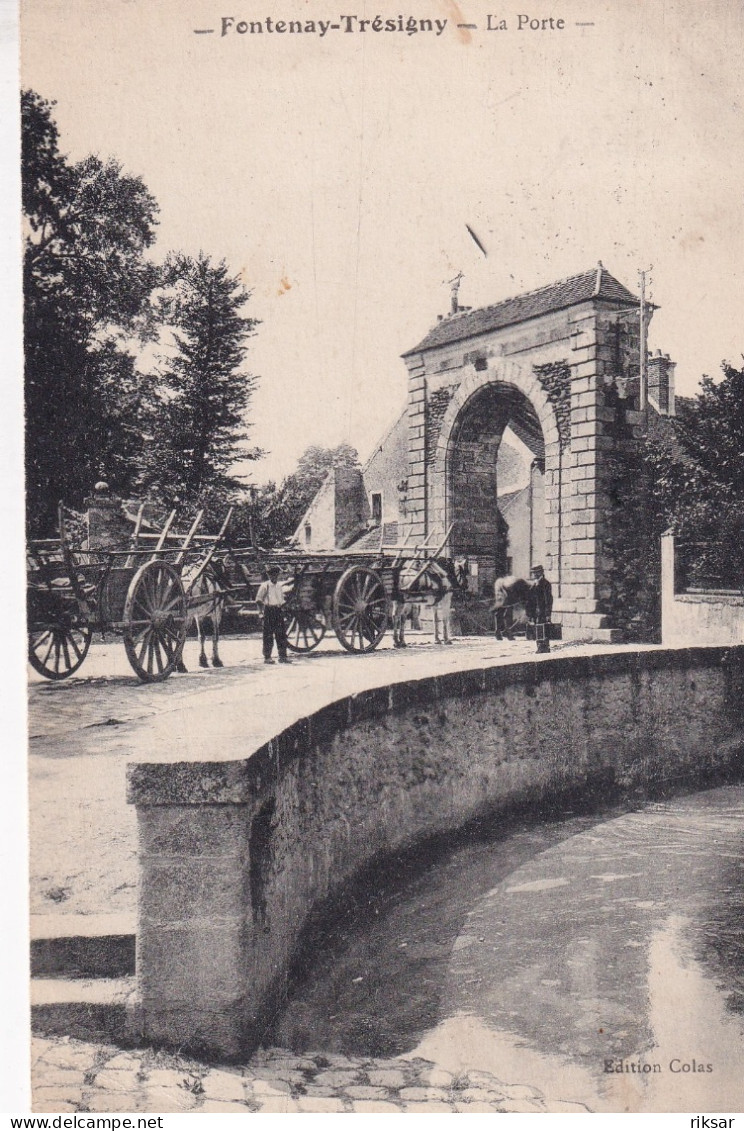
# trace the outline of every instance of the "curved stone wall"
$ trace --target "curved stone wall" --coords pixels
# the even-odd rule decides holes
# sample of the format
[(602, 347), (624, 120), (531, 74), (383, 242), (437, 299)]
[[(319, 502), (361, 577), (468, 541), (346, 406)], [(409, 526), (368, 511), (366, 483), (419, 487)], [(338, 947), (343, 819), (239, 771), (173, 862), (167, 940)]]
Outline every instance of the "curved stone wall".
[(342, 885), (379, 858), (457, 829), (477, 817), (530, 805), (539, 812), (567, 794), (636, 795), (740, 776), (744, 762), (744, 648), (709, 648), (562, 656), (510, 666), (492, 666), (388, 686), (344, 698), (301, 720), (240, 760), (138, 764), (129, 773), (129, 800), (137, 805), (140, 834), (141, 878), (137, 954), (140, 1034), (147, 1040), (236, 1058), (259, 1042), (282, 999), (286, 974), (307, 917)]

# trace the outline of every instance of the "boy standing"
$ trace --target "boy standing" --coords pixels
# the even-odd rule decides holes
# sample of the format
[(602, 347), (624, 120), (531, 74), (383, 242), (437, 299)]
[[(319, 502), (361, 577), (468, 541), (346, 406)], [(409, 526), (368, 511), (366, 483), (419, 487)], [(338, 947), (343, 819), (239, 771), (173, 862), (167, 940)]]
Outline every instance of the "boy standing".
[(283, 607), (285, 603), (284, 591), (278, 580), (281, 571), (277, 565), (270, 565), (267, 571), (268, 579), (260, 585), (256, 595), (256, 601), (263, 616), (263, 655), (265, 664), (275, 663), (271, 657), (275, 638), (280, 663), (292, 663), (287, 656), (287, 637), (283, 614)]

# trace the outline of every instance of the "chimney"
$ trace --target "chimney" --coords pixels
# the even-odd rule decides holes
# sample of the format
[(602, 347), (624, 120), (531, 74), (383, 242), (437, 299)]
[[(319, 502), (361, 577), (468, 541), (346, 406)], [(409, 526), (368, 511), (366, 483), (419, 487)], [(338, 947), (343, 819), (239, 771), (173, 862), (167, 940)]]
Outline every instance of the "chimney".
[(648, 396), (649, 402), (661, 416), (675, 416), (675, 381), (674, 376), (676, 363), (672, 362), (669, 355), (664, 354), (658, 349), (648, 356), (647, 364)]
[(354, 537), (366, 529), (370, 513), (370, 508), (365, 488), (362, 471), (359, 466), (334, 466), (335, 533), (335, 546), (344, 547)]

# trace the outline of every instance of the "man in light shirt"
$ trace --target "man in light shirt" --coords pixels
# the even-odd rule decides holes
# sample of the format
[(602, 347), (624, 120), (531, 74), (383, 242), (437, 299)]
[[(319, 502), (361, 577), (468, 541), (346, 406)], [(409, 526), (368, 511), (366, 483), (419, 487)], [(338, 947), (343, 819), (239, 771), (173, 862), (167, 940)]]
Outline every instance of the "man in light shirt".
[(263, 617), (263, 649), (264, 663), (273, 664), (272, 654), (274, 639), (276, 640), (280, 663), (290, 663), (287, 654), (287, 636), (282, 609), (285, 603), (283, 587), (278, 580), (281, 571), (277, 565), (270, 565), (267, 571), (268, 579), (260, 585), (256, 595), (256, 600)]

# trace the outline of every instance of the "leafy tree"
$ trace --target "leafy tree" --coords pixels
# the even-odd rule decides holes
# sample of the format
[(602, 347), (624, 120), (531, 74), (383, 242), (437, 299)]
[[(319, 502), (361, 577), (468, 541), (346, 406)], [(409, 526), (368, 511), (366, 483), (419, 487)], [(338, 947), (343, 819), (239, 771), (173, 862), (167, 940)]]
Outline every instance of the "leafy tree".
[(158, 277), (157, 268), (143, 257), (153, 240), (158, 206), (139, 178), (125, 176), (117, 163), (92, 156), (73, 164), (61, 152), (51, 104), (32, 91), (22, 92), (22, 199), (25, 222), (23, 275), (26, 412), (26, 461), (29, 526), (32, 533), (49, 532), (60, 497), (78, 507), (96, 480), (104, 475), (119, 490), (127, 491), (135, 471), (135, 455), (141, 447), (138, 423), (141, 406), (131, 342), (150, 333), (148, 298)]
[(677, 417), (665, 418), (649, 412), (647, 433), (641, 441), (632, 440), (629, 430), (619, 431), (615, 438), (621, 447), (607, 456), (604, 505), (608, 515), (605, 548), (609, 553), (608, 590), (617, 606), (613, 611), (630, 639), (658, 638), (660, 626), (660, 537), (668, 528), (674, 530), (678, 584), (705, 587), (744, 587), (744, 371), (723, 363), (723, 380), (716, 382), (703, 376), (699, 393), (694, 398), (677, 398)]
[(182, 255), (170, 257), (164, 268), (164, 286), (156, 304), (166, 351), (160, 358), (160, 366), (149, 382), (149, 441), (144, 457), (142, 485), (165, 502), (223, 507), (242, 485), (228, 471), (237, 460), (260, 458), (260, 450), (246, 448), (247, 430), (244, 415), (257, 379), (244, 368), (248, 340), (258, 322), (242, 313), (249, 296), (237, 277), (231, 277), (224, 261), (215, 264), (203, 253), (195, 258)]
[(744, 587), (744, 370), (723, 362), (723, 380), (715, 382), (708, 376), (703, 377), (699, 393), (693, 398), (680, 398), (672, 443), (656, 446), (647, 456), (653, 477), (655, 502), (666, 524), (675, 530), (681, 582), (705, 586)]
[(606, 511), (606, 525), (604, 547), (609, 559), (605, 567), (607, 591), (600, 590), (600, 599), (610, 598), (614, 623), (621, 627), (629, 640), (659, 640), (661, 620), (660, 583), (660, 536), (669, 525), (656, 492), (653, 462), (654, 440), (647, 436), (638, 443), (630, 439), (619, 449), (609, 454), (606, 461), (607, 477), (604, 486), (606, 494), (599, 502)]
[(715, 383), (707, 374), (702, 378), (700, 391), (695, 398), (681, 400), (678, 411), (678, 439), (689, 460), (711, 477), (711, 481), (727, 488), (739, 498), (744, 499), (744, 368), (738, 370), (728, 362), (722, 362), (723, 379)]
[(268, 547), (277, 545), (291, 537), (305, 512), (317, 493), (331, 468), (335, 466), (356, 466), (359, 461), (357, 450), (348, 444), (343, 443), (334, 448), (326, 448), (315, 445), (308, 447), (299, 459), (296, 470), (286, 477), (279, 486), (272, 482), (260, 488), (256, 506), (257, 520), (257, 536), (260, 543)]

